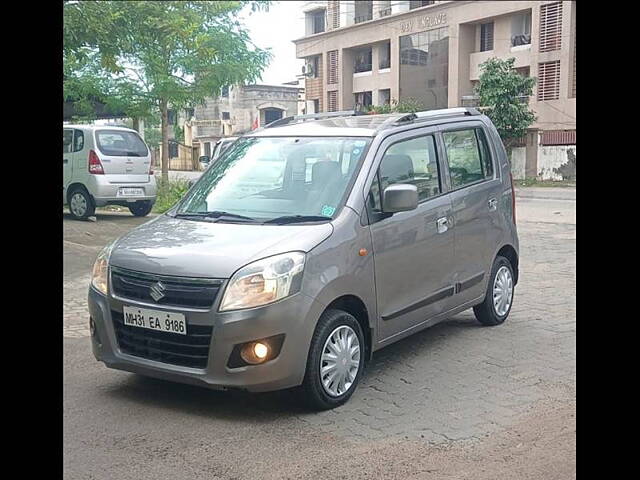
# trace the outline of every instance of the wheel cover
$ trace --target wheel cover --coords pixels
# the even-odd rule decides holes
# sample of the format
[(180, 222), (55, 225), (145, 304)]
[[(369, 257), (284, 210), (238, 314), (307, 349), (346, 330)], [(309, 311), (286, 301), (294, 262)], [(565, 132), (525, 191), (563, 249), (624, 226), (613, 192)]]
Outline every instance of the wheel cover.
[(80, 193), (74, 193), (71, 198), (70, 205), (70, 209), (73, 214), (80, 217), (85, 216), (88, 207), (86, 197)]
[(336, 328), (328, 337), (323, 348), (320, 363), (320, 376), (321, 382), (326, 393), (334, 398), (342, 395), (348, 391), (352, 386), (358, 373), (360, 365), (360, 346), (357, 334), (352, 328), (346, 325), (343, 325)]
[(495, 313), (499, 316), (504, 316), (508, 312), (512, 302), (513, 294), (513, 280), (511, 272), (509, 268), (502, 265), (496, 274), (493, 286), (493, 302)]

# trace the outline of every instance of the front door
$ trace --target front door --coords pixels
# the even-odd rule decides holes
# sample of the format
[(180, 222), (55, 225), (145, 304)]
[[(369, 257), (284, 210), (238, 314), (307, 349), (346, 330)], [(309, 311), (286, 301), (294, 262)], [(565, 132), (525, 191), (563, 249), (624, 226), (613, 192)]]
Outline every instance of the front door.
[(63, 128), (63, 203), (66, 203), (66, 190), (71, 181), (73, 165), (73, 129)]
[(445, 149), (446, 165), (451, 186), (451, 199), (453, 207), (455, 246), (455, 264), (454, 281), (456, 285), (455, 305), (459, 305), (474, 300), (483, 295), (493, 260), (493, 250), (490, 240), (490, 229), (498, 214), (497, 209), (501, 194), (501, 182), (497, 175), (485, 132), (480, 122), (465, 122), (464, 126), (454, 125), (444, 128), (442, 134)]
[[(388, 340), (446, 310), (454, 290), (452, 280), (453, 246), (453, 231), (449, 228), (452, 212), (449, 196), (443, 192), (437, 148), (433, 129), (421, 129), (392, 136), (383, 142), (377, 156), (382, 158), (376, 162), (379, 166), (369, 194), (368, 207), (374, 254), (376, 288), (378, 305), (380, 341)], [(390, 214), (382, 212), (382, 193), (386, 187), (395, 183), (407, 183), (417, 185), (420, 205), (415, 210)]]

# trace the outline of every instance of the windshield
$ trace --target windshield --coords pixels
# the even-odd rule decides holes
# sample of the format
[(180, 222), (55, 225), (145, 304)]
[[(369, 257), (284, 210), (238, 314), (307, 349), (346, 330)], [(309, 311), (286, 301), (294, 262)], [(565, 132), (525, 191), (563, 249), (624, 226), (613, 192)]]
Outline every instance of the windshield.
[(248, 137), (237, 140), (215, 164), (205, 172), (200, 180), (187, 194), (178, 209), (177, 215), (216, 213), (230, 214), (258, 221), (267, 221), (285, 217), (307, 217), (311, 220), (331, 219), (341, 206), (346, 190), (369, 143), (370, 138), (350, 137)]
[(147, 156), (148, 150), (145, 144), (137, 133), (128, 131), (114, 130), (97, 130), (96, 135), (97, 145), (101, 152), (110, 156), (131, 156), (142, 157)]

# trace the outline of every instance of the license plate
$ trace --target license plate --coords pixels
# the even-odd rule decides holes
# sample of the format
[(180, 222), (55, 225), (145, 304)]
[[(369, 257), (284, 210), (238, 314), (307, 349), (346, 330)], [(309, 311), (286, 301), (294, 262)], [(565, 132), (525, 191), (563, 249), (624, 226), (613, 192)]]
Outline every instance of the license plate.
[(120, 187), (117, 193), (117, 196), (121, 197), (140, 196), (144, 196), (144, 188)]
[(187, 335), (187, 326), (184, 314), (133, 307), (123, 306), (124, 322), (125, 325), (153, 330), (179, 334), (183, 335)]

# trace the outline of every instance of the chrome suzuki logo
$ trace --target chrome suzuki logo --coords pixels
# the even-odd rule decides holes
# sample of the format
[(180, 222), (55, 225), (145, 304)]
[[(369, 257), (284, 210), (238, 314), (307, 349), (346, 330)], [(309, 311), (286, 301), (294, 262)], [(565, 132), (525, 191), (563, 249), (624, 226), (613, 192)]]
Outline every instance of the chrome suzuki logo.
[(159, 281), (158, 281), (150, 287), (150, 294), (153, 299), (157, 302), (165, 296), (164, 292), (167, 288)]

